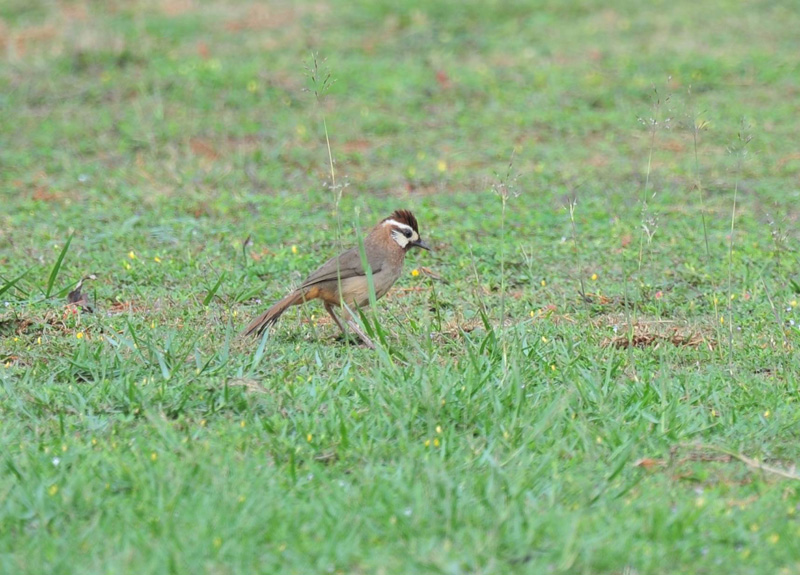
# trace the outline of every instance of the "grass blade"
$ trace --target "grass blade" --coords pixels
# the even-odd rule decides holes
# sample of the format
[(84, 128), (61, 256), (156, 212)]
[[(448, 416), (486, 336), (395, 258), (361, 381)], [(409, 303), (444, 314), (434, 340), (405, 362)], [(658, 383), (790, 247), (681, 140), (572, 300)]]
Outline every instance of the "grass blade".
[(254, 373), (257, 369), (263, 359), (265, 350), (266, 344), (269, 338), (269, 330), (265, 330), (261, 337), (260, 343), (255, 353), (251, 362), (250, 369), (250, 373)]
[(31, 270), (27, 270), (14, 279), (7, 282), (0, 288), (0, 296), (2, 296), (5, 292), (14, 287), (16, 283), (26, 275)]
[(211, 289), (206, 296), (203, 301), (203, 306), (208, 306), (211, 301), (214, 297), (221, 285), (224, 280), (225, 276), (225, 272), (223, 272), (216, 283)]
[(74, 233), (70, 235), (61, 251), (57, 260), (52, 270), (49, 278), (45, 297), (49, 298), (52, 292), (52, 289), (58, 275), (64, 259), (74, 236)]

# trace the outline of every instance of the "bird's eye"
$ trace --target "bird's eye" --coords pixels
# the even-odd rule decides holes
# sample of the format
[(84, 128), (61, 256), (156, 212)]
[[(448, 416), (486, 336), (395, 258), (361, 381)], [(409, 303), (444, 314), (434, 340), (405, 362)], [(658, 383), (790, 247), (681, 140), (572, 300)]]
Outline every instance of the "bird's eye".
[(413, 233), (409, 230), (403, 230), (403, 233), (406, 238), (411, 238), (412, 234)]

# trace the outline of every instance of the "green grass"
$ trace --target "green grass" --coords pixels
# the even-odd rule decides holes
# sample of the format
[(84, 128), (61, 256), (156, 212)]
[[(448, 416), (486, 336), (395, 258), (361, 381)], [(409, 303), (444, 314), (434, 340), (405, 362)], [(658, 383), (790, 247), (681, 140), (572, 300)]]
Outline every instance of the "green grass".
[[(0, 118), (0, 573), (793, 573), (800, 570), (799, 391), (798, 116), (800, 17), (791, 2), (612, 2), (601, 9), (591, 2), (217, 2), (35, 3), (7, 0), (3, 9)], [(434, 253), (413, 253), (396, 288), (365, 316), (384, 338), (377, 352), (344, 343), (320, 306), (290, 310), (262, 344), (236, 337), (245, 323), (342, 247), (356, 245), (355, 221), (365, 228), (398, 208), (412, 208)], [(307, 73), (315, 52), (335, 83), (316, 100)], [(91, 273), (83, 288), (95, 306), (92, 315), (66, 306), (67, 293)], [(328, 128), (337, 182), (332, 190), (323, 118)], [(498, 191), (509, 190), (505, 212)]]

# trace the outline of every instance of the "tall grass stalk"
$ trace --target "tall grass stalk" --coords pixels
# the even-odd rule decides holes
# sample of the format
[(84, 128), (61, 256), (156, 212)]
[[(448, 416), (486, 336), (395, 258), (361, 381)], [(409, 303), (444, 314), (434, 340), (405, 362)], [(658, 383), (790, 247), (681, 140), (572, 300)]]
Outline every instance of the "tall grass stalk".
[(706, 253), (706, 259), (710, 258), (710, 251), (706, 215), (705, 200), (699, 166), (698, 143), (699, 133), (706, 128), (707, 122), (700, 119), (700, 114), (695, 112), (692, 97), (691, 86), (688, 93), (691, 109), (691, 119), (693, 144), (695, 187), (697, 189), (700, 205), (700, 212), (703, 231), (704, 244)]
[[(576, 255), (579, 251), (578, 237), (576, 224), (575, 221), (575, 211), (577, 203), (577, 195), (572, 195), (568, 201), (568, 207), (570, 219), (572, 240)], [(583, 300), (587, 302), (587, 298), (583, 276), (583, 272), (579, 270), (578, 278), (579, 277), (580, 294)]]
[(729, 363), (732, 367), (733, 359), (733, 342), (734, 332), (732, 310), (733, 312), (733, 253), (735, 241), (735, 233), (736, 215), (738, 196), (738, 191), (741, 175), (743, 163), (746, 156), (747, 146), (751, 140), (751, 136), (744, 133), (747, 127), (744, 119), (742, 119), (740, 129), (737, 135), (737, 141), (733, 150), (737, 157), (735, 169), (735, 178), (733, 199), (731, 213), (728, 258), (728, 296), (727, 300), (728, 324)]
[[(706, 215), (705, 197), (703, 190), (699, 164), (699, 138), (700, 132), (705, 130), (709, 124), (705, 121), (700, 119), (701, 114), (695, 110), (690, 86), (688, 96), (690, 109), (689, 114), (689, 120), (691, 127), (694, 165), (694, 186), (697, 190), (698, 194), (706, 259), (707, 266), (711, 258)], [(721, 317), (717, 294), (719, 290), (712, 276), (711, 281), (711, 288), (715, 327), (719, 340), (721, 340)], [(722, 346), (718, 346), (720, 359), (723, 355)]]
[(642, 227), (640, 235), (640, 241), (637, 271), (641, 271), (645, 246), (645, 237), (649, 245), (655, 231), (648, 228), (648, 194), (650, 186), (650, 179), (652, 171), (652, 162), (654, 151), (656, 136), (660, 125), (662, 101), (657, 88), (654, 87), (653, 115), (647, 120), (639, 119), (648, 126), (650, 138), (645, 184), (642, 190), (641, 203), (641, 215)]
[[(500, 309), (499, 330), (503, 328), (505, 321), (505, 308), (506, 286), (505, 266), (506, 250), (506, 231), (505, 227), (506, 211), (509, 199), (518, 195), (516, 191), (516, 177), (512, 176), (514, 158), (516, 150), (513, 149), (504, 175), (500, 176), (496, 174), (497, 178), (495, 183), (492, 187), (493, 192), (501, 199), (501, 232), (500, 255), (500, 272), (501, 276), (500, 283)], [(507, 344), (505, 336), (503, 339), (503, 357), (504, 365), (507, 365)]]
[(311, 86), (310, 91), (314, 93), (315, 100), (320, 111), (326, 143), (326, 147), (331, 184), (333, 209), (337, 223), (337, 238), (341, 228), (341, 220), (339, 212), (339, 207), (343, 191), (341, 187), (336, 185), (336, 176), (332, 151), (326, 116), (323, 105), (323, 99), (335, 81), (332, 77), (330, 71), (320, 67), (320, 61), (317, 53), (312, 52), (311, 57), (311, 65), (307, 67), (307, 74), (311, 82)]

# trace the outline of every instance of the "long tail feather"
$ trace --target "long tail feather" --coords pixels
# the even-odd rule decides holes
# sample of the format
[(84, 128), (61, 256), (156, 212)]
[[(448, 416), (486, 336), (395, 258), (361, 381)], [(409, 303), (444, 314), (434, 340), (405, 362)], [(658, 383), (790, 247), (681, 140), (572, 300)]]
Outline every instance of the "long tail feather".
[(291, 306), (303, 303), (304, 299), (304, 294), (300, 291), (295, 291), (285, 297), (277, 302), (267, 310), (256, 318), (242, 331), (242, 335), (247, 336), (253, 335), (260, 336), (264, 330), (276, 322), (283, 313)]

